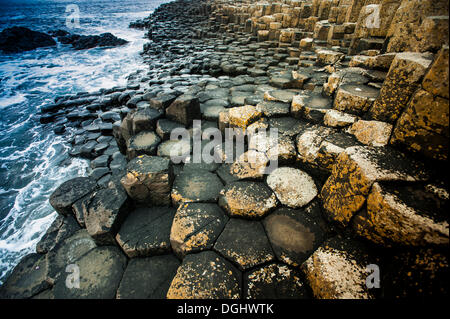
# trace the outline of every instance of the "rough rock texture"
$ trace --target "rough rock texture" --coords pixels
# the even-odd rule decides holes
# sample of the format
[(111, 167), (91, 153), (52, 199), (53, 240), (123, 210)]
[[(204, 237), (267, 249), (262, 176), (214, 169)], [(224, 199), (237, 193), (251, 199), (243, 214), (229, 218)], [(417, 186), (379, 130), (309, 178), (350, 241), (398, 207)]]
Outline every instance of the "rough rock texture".
[(6, 53), (16, 53), (24, 51), (29, 51), (41, 47), (55, 46), (56, 44), (52, 37), (47, 34), (40, 32), (34, 31), (24, 27), (13, 27), (4, 29), (0, 34), (0, 50)]
[(241, 274), (231, 264), (215, 253), (210, 251), (207, 251), (196, 254), (188, 255), (178, 269), (177, 273), (171, 284), (167, 294), (167, 299), (236, 299), (240, 298), (241, 278)]
[(182, 258), (187, 254), (196, 252), (212, 248), (212, 247), (218, 236), (219, 236), (228, 220), (228, 218), (216, 204), (204, 203), (188, 203), (186, 204), (181, 204), (178, 209), (173, 221), (170, 232), (170, 241), (172, 248), (177, 255)]
[(170, 238), (170, 230), (172, 226), (172, 222), (175, 215), (175, 209), (167, 207), (154, 207), (150, 208), (142, 207), (130, 213), (122, 225), (116, 237), (118, 243), (129, 258), (150, 256), (168, 253), (171, 251)]

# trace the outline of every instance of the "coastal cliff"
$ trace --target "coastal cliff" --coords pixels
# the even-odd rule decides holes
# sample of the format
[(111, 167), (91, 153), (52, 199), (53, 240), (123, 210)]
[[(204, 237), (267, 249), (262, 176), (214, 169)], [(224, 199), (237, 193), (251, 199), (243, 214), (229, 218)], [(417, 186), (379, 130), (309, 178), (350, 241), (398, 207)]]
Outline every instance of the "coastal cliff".
[[(67, 123), (54, 128), (57, 133), (65, 134), (72, 147), (69, 155), (90, 160), (91, 176), (65, 181), (48, 199), (59, 215), (37, 247), (36, 252), (23, 258), (0, 289), (0, 298), (227, 298), (292, 298), (361, 299), (448, 296), (448, 182), (443, 170), (447, 164), (449, 132), (448, 1), (420, 0), (301, 0), (266, 1), (182, 0), (162, 5), (149, 17), (130, 26), (149, 30), (142, 55), (149, 72), (130, 75), (128, 86), (56, 98), (54, 103), (41, 108), (40, 123), (52, 126), (57, 119), (65, 118)], [(224, 133), (228, 127), (245, 131), (245, 150), (227, 157), (224, 138), (214, 147), (223, 162), (192, 162), (196, 154), (208, 146), (210, 130)], [(170, 139), (174, 129), (186, 130), (189, 139)], [(268, 129), (277, 129), (276, 138), (262, 134)], [(186, 160), (184, 164), (174, 159), (174, 151)], [(278, 166), (267, 171), (275, 157)], [(200, 150), (193, 142), (200, 137)]]

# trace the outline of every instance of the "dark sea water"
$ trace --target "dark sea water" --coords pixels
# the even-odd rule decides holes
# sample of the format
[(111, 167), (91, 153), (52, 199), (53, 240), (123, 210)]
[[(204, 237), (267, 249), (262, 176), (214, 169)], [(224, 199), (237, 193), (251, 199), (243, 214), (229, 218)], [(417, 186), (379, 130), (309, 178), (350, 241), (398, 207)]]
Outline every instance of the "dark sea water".
[[(51, 126), (40, 125), (37, 113), (41, 106), (53, 101), (56, 96), (86, 91), (90, 92), (126, 84), (128, 74), (145, 67), (139, 54), (145, 41), (144, 32), (127, 28), (130, 22), (147, 16), (160, 4), (169, 1), (159, 0), (142, 0), (132, 1), (120, 0), (0, 0), (0, 30), (13, 26), (23, 26), (38, 31), (44, 32), (57, 29), (65, 29), (71, 32), (81, 34), (96, 34), (110, 32), (116, 36), (130, 41), (127, 45), (110, 49), (96, 48), (88, 50), (76, 51), (69, 46), (59, 44), (55, 47), (39, 49), (23, 53), (11, 54), (0, 53), (0, 285), (23, 256), (34, 251), (37, 243), (55, 218), (56, 214), (48, 203), (49, 196), (60, 183), (73, 177), (86, 175), (88, 164), (82, 160), (70, 160), (67, 154), (68, 147), (63, 138), (54, 134)], [(75, 29), (67, 29), (66, 24), (67, 15), (66, 7), (75, 4), (80, 9), (80, 27)]]

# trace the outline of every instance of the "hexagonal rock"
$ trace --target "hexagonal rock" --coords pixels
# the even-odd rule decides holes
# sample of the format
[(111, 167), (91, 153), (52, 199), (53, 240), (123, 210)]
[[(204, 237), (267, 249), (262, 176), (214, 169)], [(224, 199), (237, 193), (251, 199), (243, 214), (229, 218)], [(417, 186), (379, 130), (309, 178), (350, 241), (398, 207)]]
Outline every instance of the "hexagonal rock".
[[(367, 199), (367, 211), (354, 217), (352, 224), (358, 234), (378, 244), (383, 244), (389, 246), (396, 244), (412, 246), (441, 245), (448, 245), (449, 241), (449, 226), (445, 211), (448, 204), (448, 192), (430, 184), (425, 187), (417, 185), (396, 186), (380, 183), (374, 183), (371, 191)], [(440, 199), (439, 192), (446, 193), (447, 199)]]
[(324, 124), (331, 127), (343, 127), (348, 126), (354, 123), (357, 119), (357, 117), (337, 110), (332, 109), (326, 111), (323, 120)]
[(91, 250), (97, 247), (97, 245), (92, 237), (88, 233), (86, 229), (83, 229), (78, 231), (74, 234), (62, 242), (56, 245), (55, 249), (49, 252), (47, 256), (49, 263), (47, 278), (47, 281), (53, 284), (59, 276), (66, 274), (66, 269), (67, 265), (75, 263), (79, 258)]
[(239, 299), (241, 294), (241, 273), (230, 263), (212, 251), (206, 251), (196, 254), (191, 254), (186, 257), (181, 265), (178, 269), (177, 273), (172, 282), (167, 295), (167, 299)]
[(369, 112), (372, 118), (376, 120), (392, 123), (400, 117), (401, 113), (406, 106), (412, 94), (416, 91), (432, 62), (432, 56), (428, 53), (401, 52), (397, 54), (391, 65), (387, 76), (384, 82), (379, 95)]
[(262, 116), (262, 112), (258, 111), (255, 106), (247, 105), (245, 106), (232, 108), (228, 110), (229, 123), (230, 127), (235, 127), (240, 128), (244, 130), (251, 124), (256, 121)]
[(240, 156), (236, 161), (231, 164), (229, 172), (234, 176), (235, 176), (239, 179), (251, 178), (252, 179), (259, 179), (263, 177), (266, 171), (266, 167), (269, 162), (269, 160), (265, 154), (265, 153), (253, 150), (249, 150)]
[(183, 160), (190, 156), (192, 146), (190, 141), (183, 139), (179, 140), (168, 140), (164, 142), (159, 145), (157, 151), (157, 155), (163, 157), (169, 157), (174, 164), (179, 164)]
[(449, 140), (449, 100), (438, 96), (434, 96), (425, 90), (417, 90), (410, 101), (406, 109), (397, 122), (394, 129), (390, 143), (394, 145), (402, 146), (410, 151), (418, 153), (430, 158), (441, 160), (446, 160), (448, 156)]
[(321, 227), (320, 210), (317, 204), (313, 204), (306, 209), (295, 210), (288, 208), (280, 208), (264, 219), (263, 224), (265, 228), (273, 249), (278, 259), (292, 266), (296, 267), (302, 264), (321, 244), (325, 236), (324, 231)]
[(273, 263), (256, 269), (249, 272), (244, 275), (244, 299), (305, 299), (309, 298), (305, 284), (302, 282), (300, 273), (286, 265)]
[(439, 52), (432, 65), (425, 77), (422, 83), (424, 89), (430, 93), (436, 96), (440, 96), (447, 99), (449, 98), (449, 46), (445, 44)]
[(290, 111), (290, 106), (288, 103), (269, 101), (262, 101), (256, 105), (256, 109), (264, 114), (265, 116), (270, 117), (288, 115)]
[(130, 115), (131, 132), (135, 135), (139, 134), (141, 132), (146, 131), (150, 131), (154, 130), (156, 125), (156, 121), (164, 114), (159, 111), (148, 107), (146, 108), (137, 110)]
[(320, 93), (310, 92), (307, 91), (298, 95), (294, 96), (291, 106), (291, 113), (293, 117), (300, 118), (304, 118), (312, 122), (317, 123), (321, 123), (327, 110), (331, 109), (332, 103), (330, 99), (323, 97)]
[(180, 264), (177, 258), (172, 255), (164, 255), (160, 256), (157, 256), (145, 258), (136, 258), (130, 260), (124, 273), (115, 297), (118, 299), (165, 299), (169, 288)]
[(264, 94), (264, 100), (266, 101), (270, 101), (286, 103), (292, 103), (293, 98), (297, 93), (299, 91), (281, 90), (275, 90), (271, 91), (266, 91)]
[(26, 256), (22, 259), (0, 288), (0, 299), (25, 299), (30, 298), (50, 287), (50, 285), (46, 280), (47, 278), (48, 262), (45, 256), (34, 253)]
[(220, 179), (216, 174), (200, 169), (198, 170), (190, 170), (182, 173), (175, 178), (171, 194), (172, 201), (175, 206), (179, 205), (180, 203), (193, 202), (217, 202), (220, 190), (224, 187)]
[(86, 228), (91, 236), (100, 244), (111, 244), (115, 243), (114, 238), (123, 220), (130, 211), (132, 204), (125, 191), (121, 186), (116, 188), (109, 188), (101, 189), (95, 193), (95, 195), (90, 203), (88, 212), (85, 218), (85, 222)]
[(336, 94), (333, 107), (334, 109), (349, 113), (358, 115), (368, 111), (379, 94), (379, 90), (369, 86), (360, 84), (345, 84), (340, 86)]
[(317, 57), (316, 62), (321, 65), (325, 65), (334, 64), (340, 60), (344, 55), (343, 53), (329, 50), (320, 50), (315, 53), (317, 53)]
[(227, 223), (227, 224), (214, 245), (214, 250), (238, 266), (239, 269), (243, 271), (253, 267), (275, 259), (271, 246), (261, 223), (257, 221), (251, 221), (233, 218)]
[(169, 159), (161, 157), (142, 155), (130, 161), (127, 166), (127, 174), (122, 178), (121, 183), (130, 197), (139, 204), (162, 206), (166, 206), (170, 205), (170, 195), (173, 178), (173, 170), (172, 165)]
[(74, 217), (70, 216), (65, 217), (60, 215), (59, 214), (36, 246), (36, 253), (44, 254), (53, 249), (55, 245), (67, 238), (80, 229), (80, 227)]
[(388, 144), (392, 131), (393, 125), (384, 122), (376, 121), (371, 121), (357, 120), (348, 130), (348, 132), (356, 137), (358, 141), (364, 144), (371, 146), (384, 146)]
[(172, 130), (176, 129), (185, 128), (182, 124), (168, 120), (169, 119), (159, 119), (156, 125), (156, 132), (161, 139), (165, 141), (170, 139), (170, 137)]
[(161, 140), (154, 132), (142, 132), (137, 135), (131, 138), (130, 139), (127, 148), (127, 156), (129, 160), (141, 155), (155, 155), (158, 146)]
[(373, 297), (365, 284), (369, 273), (366, 270), (367, 265), (376, 264), (376, 259), (369, 256), (364, 247), (357, 242), (346, 238), (334, 237), (325, 242), (305, 261), (301, 267), (315, 298), (322, 299), (370, 299)]
[(303, 207), (313, 200), (317, 195), (318, 191), (313, 179), (306, 173), (298, 169), (287, 167), (282, 167), (274, 170), (267, 178), (267, 183), (268, 185), (276, 195), (281, 204), (294, 208)]
[(74, 262), (79, 267), (80, 281), (80, 288), (75, 289), (69, 288), (66, 284), (66, 276), (62, 276), (58, 278), (53, 289), (55, 299), (111, 299), (115, 298), (117, 289), (119, 286), (127, 261), (125, 256), (121, 253), (119, 248), (112, 246), (104, 246), (93, 249)]
[(298, 154), (299, 159), (304, 162), (312, 164), (315, 164), (317, 159), (322, 142), (326, 139), (326, 137), (333, 133), (333, 130), (329, 128), (316, 125), (306, 129), (300, 134), (296, 138), (296, 143)]
[(181, 204), (178, 209), (173, 221), (170, 232), (170, 241), (172, 248), (177, 255), (182, 258), (189, 253), (210, 249), (223, 229), (228, 220), (228, 218), (216, 204), (200, 203), (190, 203), (186, 204)]
[(88, 177), (78, 177), (65, 182), (58, 187), (51, 195), (49, 201), (53, 208), (60, 214), (65, 215), (72, 214), (72, 205), (78, 200), (95, 190), (97, 186), (96, 180)]
[(166, 115), (168, 119), (178, 122), (187, 126), (191, 125), (194, 119), (201, 119), (201, 115), (200, 106), (198, 98), (187, 94), (185, 94), (180, 96), (174, 101), (172, 103), (166, 110)]
[(392, 149), (356, 146), (348, 148), (338, 156), (331, 175), (326, 182), (321, 191), (321, 196), (327, 217), (337, 222), (344, 226), (348, 224), (354, 213), (361, 209), (372, 186), (377, 181), (423, 181), (427, 179), (428, 175), (421, 163), (408, 159), (401, 153)]
[(175, 209), (168, 207), (153, 207), (151, 208), (143, 207), (135, 210), (129, 215), (122, 225), (116, 237), (118, 243), (129, 258), (157, 255), (167, 253), (171, 251), (170, 238), (170, 230), (172, 226), (172, 222), (175, 215)]
[(227, 185), (220, 193), (219, 204), (223, 209), (227, 211), (229, 215), (233, 217), (254, 218), (260, 218), (266, 215), (279, 204), (278, 203), (275, 195), (265, 184), (257, 182), (239, 181)]

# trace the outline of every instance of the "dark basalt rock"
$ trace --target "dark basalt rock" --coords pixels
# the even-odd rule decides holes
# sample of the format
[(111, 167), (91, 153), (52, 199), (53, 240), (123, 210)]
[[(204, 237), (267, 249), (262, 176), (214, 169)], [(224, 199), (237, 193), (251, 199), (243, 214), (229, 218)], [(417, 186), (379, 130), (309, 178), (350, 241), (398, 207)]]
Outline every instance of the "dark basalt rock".
[(72, 205), (77, 201), (86, 195), (94, 191), (97, 185), (96, 180), (89, 178), (79, 177), (65, 182), (61, 185), (54, 191), (50, 197), (50, 203), (55, 210), (60, 214), (64, 215), (68, 215), (72, 213)]
[(6, 53), (16, 53), (20, 52), (33, 50), (40, 47), (45, 47), (57, 45), (50, 35), (40, 32), (34, 31), (24, 27), (13, 27), (4, 29), (0, 34), (0, 50)]
[(116, 296), (119, 299), (165, 299), (168, 290), (172, 280), (175, 275), (180, 263), (173, 255), (164, 255), (147, 258), (131, 259), (125, 271)]
[(36, 253), (44, 254), (53, 249), (55, 245), (67, 238), (80, 229), (80, 227), (74, 217), (70, 216), (66, 217), (59, 215), (55, 220), (42, 238), (39, 242), (36, 247)]
[(89, 36), (74, 34), (69, 34), (62, 36), (58, 36), (58, 41), (64, 44), (71, 44), (75, 50), (79, 50), (88, 49), (96, 47), (113, 47), (123, 45), (129, 42), (128, 41), (116, 37), (110, 33), (105, 33), (98, 35), (87, 35)]

